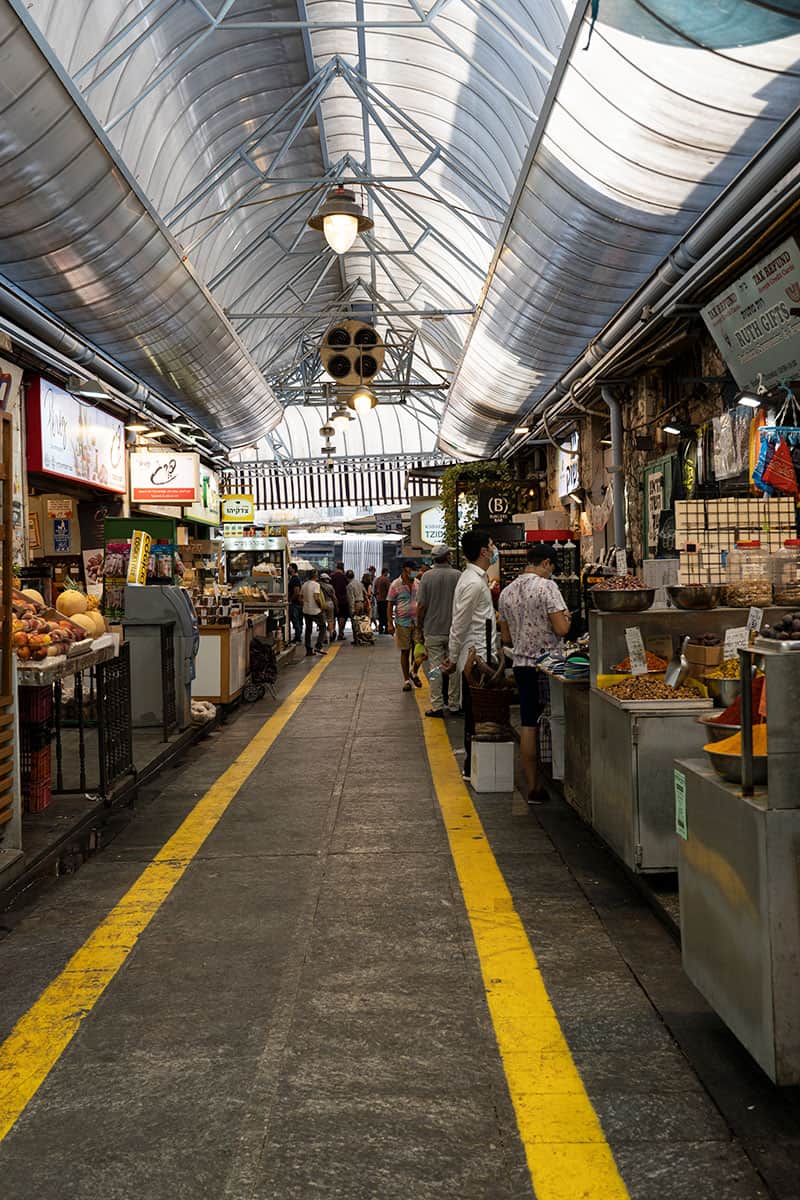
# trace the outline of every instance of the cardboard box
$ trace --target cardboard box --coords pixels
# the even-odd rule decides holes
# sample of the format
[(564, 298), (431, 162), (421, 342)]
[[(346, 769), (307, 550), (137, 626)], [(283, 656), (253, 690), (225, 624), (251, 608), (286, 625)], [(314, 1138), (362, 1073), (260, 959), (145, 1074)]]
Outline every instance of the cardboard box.
[(686, 648), (685, 655), (694, 674), (697, 669), (700, 673), (707, 668), (717, 666), (722, 662), (723, 645), (715, 646), (702, 646), (689, 643)]

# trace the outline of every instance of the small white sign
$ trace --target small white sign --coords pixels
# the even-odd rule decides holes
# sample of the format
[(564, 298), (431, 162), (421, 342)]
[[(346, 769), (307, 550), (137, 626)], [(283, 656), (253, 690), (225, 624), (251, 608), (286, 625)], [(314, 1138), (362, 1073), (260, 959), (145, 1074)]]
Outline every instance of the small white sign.
[(739, 649), (747, 649), (749, 645), (750, 635), (750, 630), (747, 626), (725, 630), (725, 634), (723, 654), (723, 659), (737, 658)]
[(615, 569), (617, 575), (626, 575), (628, 570), (627, 559), (627, 553), (625, 549), (619, 549), (615, 551)]
[(420, 515), (420, 540), (429, 546), (445, 543), (445, 516), (443, 507), (439, 505), (424, 510)]
[(575, 430), (562, 442), (557, 454), (557, 464), (559, 495), (562, 499), (569, 496), (570, 492), (575, 492), (580, 485), (579, 432)]
[(132, 502), (177, 505), (197, 503), (199, 495), (199, 456), (195, 453), (149, 450), (132, 453), (130, 463), (130, 489)]
[(648, 673), (648, 667), (646, 653), (640, 629), (635, 627), (625, 629), (625, 638), (631, 665), (631, 674), (640, 675)]
[(762, 608), (756, 607), (750, 607), (746, 628), (750, 632), (757, 634), (760, 632), (764, 614)]
[(675, 768), (674, 773), (674, 788), (676, 823), (676, 833), (684, 840), (688, 839), (688, 828), (686, 810), (686, 775)]

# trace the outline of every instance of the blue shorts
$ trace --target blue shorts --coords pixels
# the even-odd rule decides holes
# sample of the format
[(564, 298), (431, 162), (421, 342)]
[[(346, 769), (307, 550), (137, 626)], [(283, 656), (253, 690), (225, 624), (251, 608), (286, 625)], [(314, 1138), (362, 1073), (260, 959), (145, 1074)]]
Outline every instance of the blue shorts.
[(519, 693), (521, 726), (526, 727), (537, 727), (541, 713), (540, 688), (539, 672), (536, 667), (524, 666), (515, 666), (513, 670)]

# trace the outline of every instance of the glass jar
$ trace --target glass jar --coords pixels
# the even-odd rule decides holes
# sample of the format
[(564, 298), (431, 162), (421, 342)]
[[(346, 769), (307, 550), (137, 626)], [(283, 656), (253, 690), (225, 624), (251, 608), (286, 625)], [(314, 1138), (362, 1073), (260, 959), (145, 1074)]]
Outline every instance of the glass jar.
[(784, 542), (784, 547), (772, 556), (772, 573), (774, 597), (774, 602), (779, 605), (797, 607), (800, 602), (800, 539), (792, 539)]
[(741, 608), (758, 607), (768, 607), (772, 602), (771, 556), (761, 545), (759, 541), (737, 542), (735, 548), (728, 552), (726, 563), (726, 596), (728, 605)]

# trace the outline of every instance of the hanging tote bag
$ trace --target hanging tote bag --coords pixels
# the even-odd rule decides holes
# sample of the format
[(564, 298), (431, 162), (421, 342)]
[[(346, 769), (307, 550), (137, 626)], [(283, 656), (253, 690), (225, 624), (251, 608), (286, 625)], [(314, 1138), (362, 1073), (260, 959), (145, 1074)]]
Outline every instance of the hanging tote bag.
[(784, 493), (796, 496), (800, 490), (790, 450), (785, 438), (781, 437), (771, 459), (764, 469), (762, 477), (765, 482), (774, 489)]

